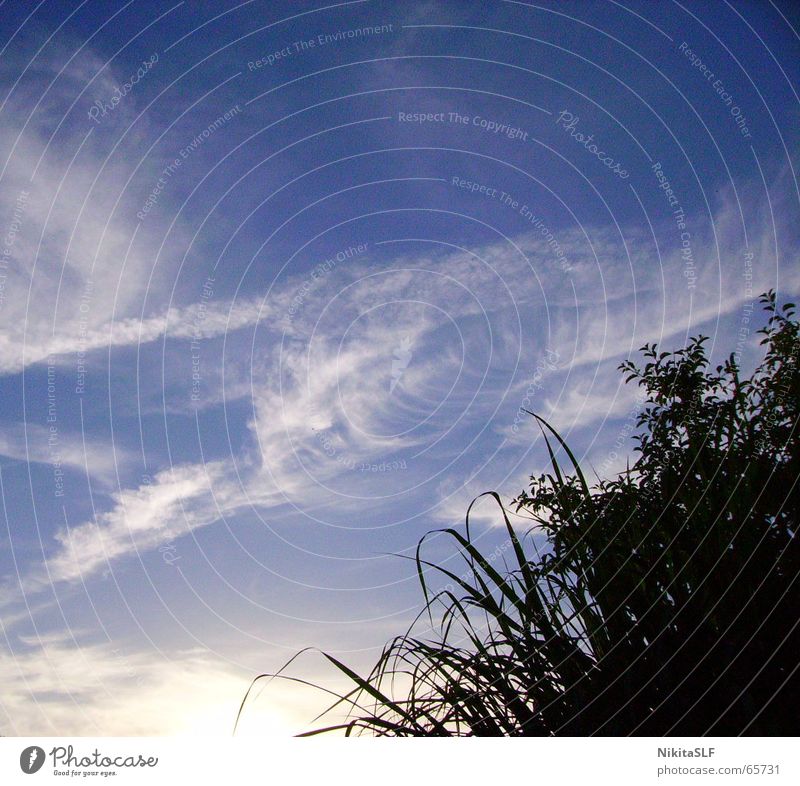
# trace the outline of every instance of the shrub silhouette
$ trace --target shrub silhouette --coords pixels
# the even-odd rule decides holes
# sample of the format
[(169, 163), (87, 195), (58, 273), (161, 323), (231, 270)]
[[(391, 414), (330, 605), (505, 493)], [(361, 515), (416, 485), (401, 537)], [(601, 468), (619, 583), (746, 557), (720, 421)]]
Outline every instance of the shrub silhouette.
[[(672, 354), (645, 345), (643, 369), (627, 361), (620, 368), (644, 392), (634, 465), (615, 479), (602, 480), (590, 488), (574, 456), (558, 434), (537, 415), (550, 456), (551, 472), (531, 478), (530, 487), (514, 501), (517, 511), (531, 516), (547, 547), (540, 552), (512, 525), (496, 494), (515, 567), (503, 570), (474, 546), (467, 512), (466, 531), (442, 530), (457, 542), (467, 567), (461, 575), (423, 559), (424, 537), (415, 557), (425, 600), (424, 618), (432, 624), (433, 638), (416, 636), (414, 627), (388, 644), (371, 674), (361, 677), (332, 656), (325, 656), (353, 681), (353, 690), (336, 703), (350, 708), (349, 720), (310, 733), (343, 729), (348, 734), (411, 735), (766, 735), (799, 733), (800, 596), (797, 528), (798, 425), (800, 337), (792, 303), (778, 309), (773, 292), (761, 297), (769, 318), (762, 332), (765, 358), (749, 379), (742, 379), (733, 356), (711, 371), (702, 336)], [(429, 588), (429, 569), (451, 584), (435, 593)]]

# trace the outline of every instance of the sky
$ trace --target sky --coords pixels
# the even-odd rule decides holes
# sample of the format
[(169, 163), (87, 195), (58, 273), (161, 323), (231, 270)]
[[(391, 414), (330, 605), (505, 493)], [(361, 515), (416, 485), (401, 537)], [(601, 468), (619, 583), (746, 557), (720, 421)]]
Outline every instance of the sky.
[[(790, 2), (404, 2), (65, 2), (0, 1), (0, 733), (7, 735), (230, 734), (243, 693), (257, 674), (276, 672), (299, 650), (290, 673), (333, 689), (339, 684), (320, 651), (366, 669), (388, 639), (406, 629), (423, 604), (412, 555), (421, 536), (440, 527), (462, 527), (471, 500), (496, 490), (507, 505), (548, 462), (545, 447), (526, 409), (544, 416), (565, 437), (586, 471), (610, 478), (630, 461), (641, 398), (617, 368), (650, 341), (672, 350), (701, 333), (715, 362), (733, 353), (747, 370), (760, 360), (758, 295), (771, 287), (785, 300), (800, 292), (798, 260), (798, 7)], [(242, 718), (241, 733), (286, 735), (304, 729), (326, 697), (296, 682), (264, 680)], [(497, 503), (484, 496), (471, 511), (473, 535), (489, 552), (504, 543)], [(447, 537), (426, 540), (427, 558), (458, 571), (458, 557)], [(531, 523), (513, 515), (522, 533)]]

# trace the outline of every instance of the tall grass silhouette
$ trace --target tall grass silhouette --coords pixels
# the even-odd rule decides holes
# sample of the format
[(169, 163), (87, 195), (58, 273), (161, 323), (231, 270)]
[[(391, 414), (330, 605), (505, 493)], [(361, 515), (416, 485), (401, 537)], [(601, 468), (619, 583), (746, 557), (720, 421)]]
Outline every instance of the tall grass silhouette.
[[(352, 684), (352, 691), (337, 696), (330, 712), (347, 709), (347, 718), (306, 732), (409, 736), (793, 734), (799, 732), (800, 596), (797, 526), (800, 377), (800, 342), (793, 304), (778, 308), (772, 291), (761, 297), (768, 316), (763, 333), (764, 360), (749, 378), (742, 379), (734, 356), (711, 371), (702, 335), (676, 352), (659, 352), (655, 344), (643, 347), (645, 367), (626, 361), (620, 369), (643, 389), (646, 401), (639, 416), (635, 463), (619, 476), (590, 485), (568, 445), (549, 424), (532, 412), (549, 454), (550, 471), (534, 477), (512, 506), (534, 519), (530, 531), (519, 531), (494, 493), (511, 563), (503, 568), (475, 546), (468, 509), (465, 530), (439, 529), (457, 545), (466, 567), (461, 574), (425, 559), (426, 536), (417, 547), (415, 562), (425, 609), (410, 630), (388, 642), (371, 673), (361, 676), (332, 655), (324, 655)], [(532, 535), (545, 539), (545, 549), (535, 549)], [(434, 575), (450, 586), (433, 591)]]

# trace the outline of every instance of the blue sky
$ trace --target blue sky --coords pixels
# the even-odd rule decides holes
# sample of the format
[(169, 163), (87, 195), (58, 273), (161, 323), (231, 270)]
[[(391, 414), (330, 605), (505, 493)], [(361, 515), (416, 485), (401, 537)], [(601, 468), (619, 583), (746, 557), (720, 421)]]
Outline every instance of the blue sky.
[[(735, 350), (746, 368), (758, 361), (756, 297), (770, 287), (787, 297), (798, 292), (798, 48), (796, 8), (790, 3), (476, 2), (23, 3), (0, 3), (0, 497), (0, 621), (0, 732), (7, 734), (227, 733), (247, 682), (308, 645), (332, 651), (355, 665), (369, 665), (383, 641), (405, 628), (421, 604), (413, 562), (403, 559), (430, 528), (461, 524), (469, 501), (490, 489), (510, 501), (545, 464), (544, 448), (520, 406), (544, 414), (567, 438), (584, 465), (607, 477), (624, 468), (639, 402), (616, 368), (648, 341), (674, 349), (701, 331), (717, 359)], [(247, 718), (254, 732), (294, 730), (316, 702), (310, 694), (272, 683)], [(475, 508), (474, 523), (486, 549), (503, 543), (496, 512), (486, 500)], [(309, 653), (296, 666), (300, 676), (327, 680), (320, 658)], [(428, 555), (439, 562), (455, 559), (444, 539), (432, 539)]]

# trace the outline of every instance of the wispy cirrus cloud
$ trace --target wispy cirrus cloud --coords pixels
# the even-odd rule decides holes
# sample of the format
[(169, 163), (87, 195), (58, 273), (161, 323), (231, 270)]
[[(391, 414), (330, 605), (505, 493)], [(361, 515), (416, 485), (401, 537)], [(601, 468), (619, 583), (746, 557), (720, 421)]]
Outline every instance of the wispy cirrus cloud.
[[(109, 511), (98, 515), (95, 520), (60, 529), (55, 537), (60, 547), (46, 560), (46, 580), (54, 582), (72, 582), (90, 577), (125, 556), (146, 552), (164, 543), (191, 533), (195, 529), (215, 522), (244, 501), (237, 495), (235, 483), (226, 475), (226, 467), (220, 463), (209, 463), (201, 465), (174, 466), (155, 475), (151, 481), (136, 488), (112, 493), (113, 506)], [(45, 574), (40, 572), (39, 581), (45, 581)]]
[(44, 464), (52, 464), (56, 457), (61, 465), (85, 474), (106, 487), (113, 486), (118, 471), (123, 473), (133, 460), (128, 450), (81, 434), (59, 431), (55, 445), (51, 442), (52, 432), (46, 427), (28, 423), (5, 426), (0, 435), (0, 456), (16, 461)]
[[(596, 231), (594, 247), (607, 254), (602, 273), (581, 232), (565, 233), (561, 241), (571, 257), (573, 271), (567, 279), (535, 235), (518, 238), (519, 251), (503, 243), (491, 244), (473, 253), (450, 250), (431, 253), (403, 251), (388, 269), (377, 271), (368, 260), (352, 262), (304, 288), (300, 273), (273, 285), (269, 298), (204, 304), (201, 320), (197, 303), (172, 309), (162, 317), (109, 323), (109, 339), (101, 329), (92, 333), (91, 346), (226, 336), (233, 343), (238, 329), (258, 327), (251, 362), (237, 365), (240, 377), (226, 382), (252, 398), (253, 416), (247, 423), (249, 442), (239, 459), (183, 465), (157, 473), (152, 484), (116, 491), (110, 509), (93, 520), (60, 531), (46, 565), (53, 581), (74, 582), (120, 560), (209, 525), (248, 505), (265, 510), (290, 503), (301, 510), (329, 500), (332, 488), (345, 507), (362, 494), (374, 494), (374, 476), (362, 468), (404, 461), (403, 471), (383, 475), (384, 493), (412, 487), (438, 488), (439, 519), (451, 517), (466, 501), (490, 486), (514, 495), (521, 487), (520, 452), (530, 449), (529, 436), (508, 431), (539, 357), (526, 342), (558, 354), (559, 361), (540, 394), (537, 408), (565, 433), (626, 417), (635, 391), (623, 385), (615, 366), (647, 341), (665, 340), (686, 334), (720, 315), (734, 314), (745, 299), (770, 286), (774, 268), (769, 256), (770, 225), (750, 233), (750, 244), (765, 254), (745, 288), (740, 267), (718, 268), (709, 238), (695, 238), (699, 288), (690, 292), (681, 276), (682, 262), (677, 251), (654, 268), (645, 235), (635, 230), (623, 248), (608, 230)], [(722, 200), (715, 235), (722, 254), (733, 255), (738, 243), (733, 203)], [(476, 443), (493, 464), (491, 477), (456, 466), (465, 447)], [(410, 347), (400, 382), (395, 379), (396, 349)], [(549, 319), (532, 321), (524, 315), (546, 307)], [(589, 441), (594, 456), (604, 454), (602, 446)], [(676, 284), (667, 291), (662, 284), (668, 274)], [(783, 286), (798, 288), (791, 277)], [(628, 316), (618, 318), (623, 303)]]

